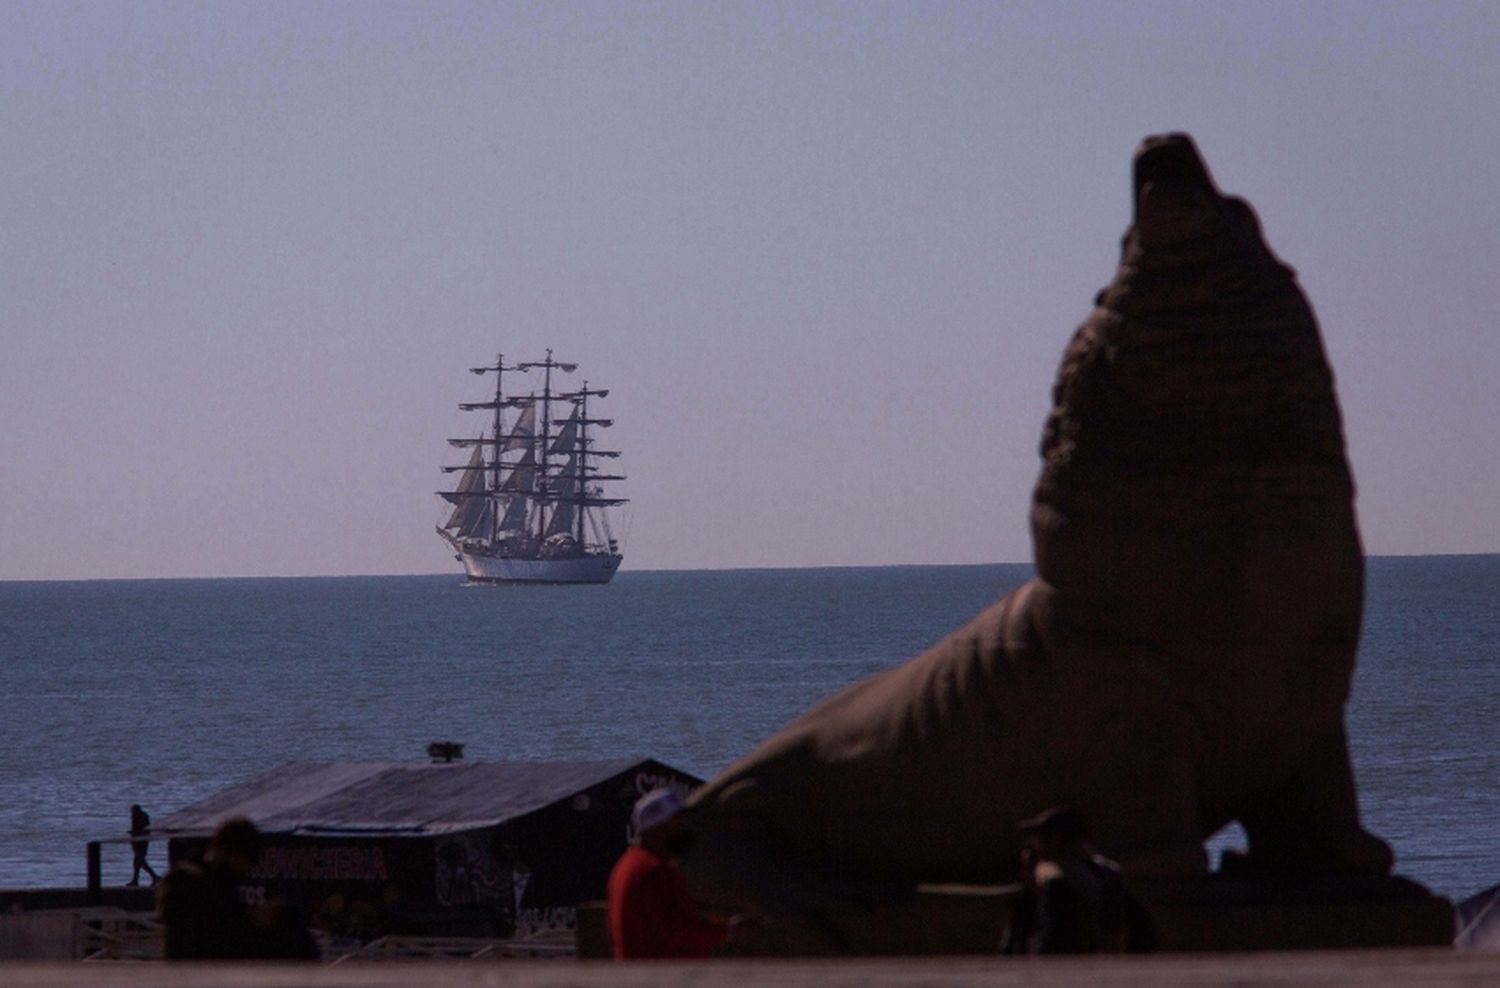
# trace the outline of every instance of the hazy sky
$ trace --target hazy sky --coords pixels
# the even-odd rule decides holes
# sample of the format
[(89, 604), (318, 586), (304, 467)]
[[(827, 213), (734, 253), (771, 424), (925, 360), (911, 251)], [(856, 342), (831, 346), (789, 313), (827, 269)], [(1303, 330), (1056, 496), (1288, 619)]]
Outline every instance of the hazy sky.
[(1253, 202), (1275, 251), (1296, 268), (1319, 316), (1339, 385), (1366, 547), (1372, 553), (1500, 551), (1500, 52), (1500, 3), (499, 3), (0, 3), (0, 578), (457, 572), (435, 533), (448, 437), (474, 431), (456, 402), (483, 399), (487, 382), (465, 371), (494, 357), (537, 358), (548, 345), (606, 387), (630, 497), (627, 569), (1029, 560), (1026, 514), (1050, 384), (1064, 344), (1113, 270), (1129, 210), (1129, 154), (1144, 134), (1175, 129), (1192, 132), (1222, 187)]

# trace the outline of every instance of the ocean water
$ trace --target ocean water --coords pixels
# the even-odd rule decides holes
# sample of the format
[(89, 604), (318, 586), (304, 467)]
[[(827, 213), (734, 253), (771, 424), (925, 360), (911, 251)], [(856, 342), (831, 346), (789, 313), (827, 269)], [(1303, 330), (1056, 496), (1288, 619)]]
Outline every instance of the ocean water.
[[(87, 840), (122, 834), (131, 802), (159, 817), (266, 769), (294, 760), (421, 760), (430, 740), (463, 741), (470, 759), (564, 759), (651, 756), (707, 777), (817, 700), (848, 682), (914, 655), (1030, 574), (1029, 564), (988, 566), (620, 573), (608, 587), (473, 587), (452, 576), (0, 583), (0, 887), (82, 884)], [(1458, 899), (1500, 881), (1500, 651), (1493, 618), (1500, 589), (1500, 556), (1370, 559), (1365, 634), (1347, 717), (1366, 824), (1394, 844), (1400, 871)], [(106, 882), (128, 878), (128, 851), (106, 851)]]

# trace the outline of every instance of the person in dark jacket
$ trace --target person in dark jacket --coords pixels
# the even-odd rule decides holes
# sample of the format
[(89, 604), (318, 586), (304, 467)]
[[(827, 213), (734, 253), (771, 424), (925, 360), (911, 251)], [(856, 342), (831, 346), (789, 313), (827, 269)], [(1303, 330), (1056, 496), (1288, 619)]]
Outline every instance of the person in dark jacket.
[(186, 861), (173, 867), (158, 887), (158, 913), (165, 929), (165, 957), (170, 960), (289, 959), (318, 959), (319, 951), (296, 909), (270, 902), (253, 911), (245, 903), (240, 886), (250, 875), (261, 854), (262, 839), (259, 830), (249, 820), (238, 818), (223, 822), (214, 833), (201, 864)]
[(1024, 838), (1021, 875), (1023, 887), (1001, 945), (1002, 954), (1059, 954), (1144, 952), (1154, 947), (1154, 934), (1147, 911), (1127, 891), (1116, 864), (1096, 852), (1081, 814), (1069, 807), (1059, 805), (1017, 824)]

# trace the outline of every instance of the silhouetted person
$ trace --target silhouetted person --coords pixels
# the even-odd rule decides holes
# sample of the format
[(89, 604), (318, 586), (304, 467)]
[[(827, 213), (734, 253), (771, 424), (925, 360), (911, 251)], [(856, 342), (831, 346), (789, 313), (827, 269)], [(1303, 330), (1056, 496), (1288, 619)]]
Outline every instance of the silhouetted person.
[(131, 820), (130, 833), (134, 839), (131, 843), (133, 854), (133, 874), (128, 886), (139, 886), (140, 876), (142, 869), (150, 876), (153, 886), (160, 880), (160, 876), (156, 873), (147, 860), (149, 841), (143, 838), (149, 833), (151, 820), (149, 816), (139, 804), (133, 804), (130, 809)]
[(224, 822), (215, 832), (200, 864), (183, 862), (172, 868), (162, 883), (158, 896), (158, 912), (165, 929), (165, 957), (171, 959), (316, 959), (319, 951), (296, 910), (279, 904), (265, 904), (252, 913), (241, 896), (240, 885), (249, 876), (261, 854), (262, 836), (252, 822), (238, 817)]
[(641, 959), (699, 958), (707, 956), (713, 948), (731, 938), (740, 925), (738, 918), (728, 921), (704, 915), (692, 900), (686, 881), (674, 862), (691, 847), (691, 834), (680, 825), (684, 804), (673, 790), (662, 788), (643, 795), (634, 806), (632, 820), (637, 839), (622, 856), (609, 877), (607, 892), (608, 919), (614, 959), (618, 960)]
[(1058, 954), (1144, 952), (1155, 946), (1148, 913), (1126, 890), (1116, 864), (1095, 851), (1082, 816), (1069, 807), (1054, 807), (1018, 824), (1023, 837), (1021, 879), (1023, 887), (1001, 945), (1003, 954)]

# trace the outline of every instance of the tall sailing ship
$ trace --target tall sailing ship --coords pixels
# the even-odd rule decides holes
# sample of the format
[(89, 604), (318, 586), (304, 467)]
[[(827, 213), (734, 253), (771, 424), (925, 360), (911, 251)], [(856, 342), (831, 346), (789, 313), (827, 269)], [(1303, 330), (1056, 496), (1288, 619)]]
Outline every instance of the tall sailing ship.
[[(466, 465), (442, 467), (443, 472), (460, 474), (456, 489), (438, 492), (454, 509), (436, 531), (455, 552), (471, 581), (486, 583), (608, 583), (623, 559), (606, 510), (627, 502), (625, 498), (605, 496), (605, 484), (625, 477), (604, 471), (598, 462), (618, 458), (619, 452), (597, 448), (596, 432), (612, 425), (611, 419), (591, 417), (591, 402), (607, 397), (606, 389), (591, 389), (586, 380), (578, 390), (554, 389), (554, 374), (573, 375), (578, 364), (555, 361), (549, 348), (544, 360), (506, 365), (502, 354), (493, 365), (469, 369), (476, 375), (495, 374), (494, 399), (459, 404), (461, 410), (488, 413), (487, 427), (475, 438), (449, 438), (452, 447), (472, 449)], [(508, 374), (540, 372), (541, 393), (511, 394), (505, 388)]]

